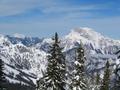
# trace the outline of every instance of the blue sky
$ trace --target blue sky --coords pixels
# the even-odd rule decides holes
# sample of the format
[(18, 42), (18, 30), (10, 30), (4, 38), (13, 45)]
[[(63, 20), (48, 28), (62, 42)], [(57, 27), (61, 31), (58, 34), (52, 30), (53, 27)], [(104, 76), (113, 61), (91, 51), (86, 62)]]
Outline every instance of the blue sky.
[(49, 37), (53, 35), (55, 33), (53, 32), (57, 32), (61, 35), (64, 35), (69, 33), (71, 29), (78, 27), (87, 27), (92, 28), (96, 31), (115, 39), (120, 39), (120, 4), (120, 0), (0, 0), (0, 33), (12, 35), (12, 34), (17, 33), (23, 34), (29, 36)]

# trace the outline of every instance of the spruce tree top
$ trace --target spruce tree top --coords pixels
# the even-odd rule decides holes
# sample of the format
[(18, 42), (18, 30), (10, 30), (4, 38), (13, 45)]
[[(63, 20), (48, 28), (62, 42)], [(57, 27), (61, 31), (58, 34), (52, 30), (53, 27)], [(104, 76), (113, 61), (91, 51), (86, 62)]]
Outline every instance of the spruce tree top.
[(110, 65), (108, 60), (106, 63), (106, 68), (109, 68)]

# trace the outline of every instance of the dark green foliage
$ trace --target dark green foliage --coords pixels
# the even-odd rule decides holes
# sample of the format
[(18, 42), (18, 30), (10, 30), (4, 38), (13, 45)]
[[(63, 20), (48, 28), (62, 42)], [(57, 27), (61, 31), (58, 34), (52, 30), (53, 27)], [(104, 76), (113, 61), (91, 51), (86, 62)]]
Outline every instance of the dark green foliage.
[(48, 62), (47, 71), (43, 78), (40, 79), (39, 84), (39, 90), (47, 90), (51, 88), (51, 90), (64, 90), (65, 82), (65, 60), (64, 56), (62, 52), (62, 48), (58, 45), (60, 45), (60, 42), (58, 38), (58, 34), (56, 32), (55, 34), (55, 38), (54, 36), (53, 41), (54, 41), (51, 47), (50, 54), (48, 57)]
[(4, 90), (2, 89), (6, 87), (4, 87), (5, 82), (6, 82), (5, 78), (4, 74), (5, 75), (3, 71), (4, 69), (4, 64), (1, 58), (0, 60), (0, 90)]
[(82, 46), (82, 42), (78, 48), (77, 47), (76, 55), (75, 64), (75, 68), (73, 74), (72, 84), (72, 88), (74, 88), (76, 90), (86, 90), (86, 83), (87, 85), (85, 78), (86, 80), (85, 75), (85, 59), (86, 61), (84, 53), (84, 48)]
[(100, 75), (97, 71), (96, 78), (96, 85), (100, 85)]
[(107, 61), (105, 68), (103, 80), (102, 79), (102, 84), (100, 90), (109, 90), (110, 78), (110, 69), (109, 68), (110, 64), (109, 66), (109, 61)]
[(7, 82), (5, 85), (6, 89), (4, 90), (35, 90), (35, 87), (30, 86), (21, 84), (22, 83), (11, 83)]
[[(114, 86), (111, 88), (114, 90), (120, 90), (120, 64), (117, 64), (115, 69), (114, 72), (115, 76), (114, 81)], [(120, 51), (119, 49), (115, 54), (116, 54), (118, 61), (120, 58), (120, 53), (119, 55)]]
[(120, 88), (120, 74), (119, 76), (120, 68), (120, 64), (116, 65), (116, 68), (114, 72), (115, 74), (115, 79), (114, 83), (113, 90), (119, 90)]
[(96, 82), (93, 84), (93, 86), (94, 90), (100, 90), (101, 84), (101, 80), (99, 72), (96, 72), (96, 77), (94, 79), (96, 80), (92, 80)]

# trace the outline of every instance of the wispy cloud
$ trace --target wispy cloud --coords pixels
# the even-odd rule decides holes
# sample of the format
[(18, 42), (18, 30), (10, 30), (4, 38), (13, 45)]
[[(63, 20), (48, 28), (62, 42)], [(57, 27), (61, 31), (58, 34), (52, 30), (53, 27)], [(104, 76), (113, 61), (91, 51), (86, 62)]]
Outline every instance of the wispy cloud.
[(56, 7), (52, 7), (43, 9), (43, 12), (46, 13), (65, 13), (74, 12), (72, 13), (77, 12), (78, 12), (86, 10), (92, 10), (96, 8), (93, 6), (78, 6), (80, 7), (76, 6), (78, 7), (70, 6), (54, 6)]
[(18, 0), (20, 1), (12, 0), (1, 0), (0, 3), (0, 16), (7, 16), (19, 14), (25, 12), (25, 11), (34, 7), (34, 3), (36, 3), (32, 0)]
[(53, 6), (54, 4), (53, 0), (1, 0), (0, 3), (0, 16), (6, 16), (19, 15), (19, 14), (27, 12), (32, 9), (37, 8), (42, 9), (46, 7), (47, 7), (52, 4)]
[(94, 4), (80, 5), (82, 4), (78, 5), (69, 5), (69, 1), (67, 4), (64, 4), (63, 0), (61, 3), (60, 0), (18, 0), (20, 1), (12, 0), (3, 0), (1, 1), (0, 2), (0, 15), (1, 17), (10, 16), (19, 15), (28, 13), (33, 10), (37, 9), (39, 11), (43, 12), (44, 14), (48, 14), (52, 13), (57, 14), (63, 13), (61, 14), (68, 13), (75, 13), (82, 12), (80, 13), (84, 12), (82, 11), (87, 12), (91, 10), (101, 10), (107, 8), (107, 6), (104, 6), (107, 4), (103, 5), (105, 4)]

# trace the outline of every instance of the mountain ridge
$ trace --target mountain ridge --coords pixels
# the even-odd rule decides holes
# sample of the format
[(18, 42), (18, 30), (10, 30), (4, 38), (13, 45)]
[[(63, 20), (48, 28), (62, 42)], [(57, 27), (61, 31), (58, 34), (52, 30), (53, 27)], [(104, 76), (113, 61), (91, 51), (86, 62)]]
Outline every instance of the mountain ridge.
[[(0, 35), (0, 58), (5, 62), (5, 66), (6, 68), (5, 72), (7, 75), (7, 79), (11, 82), (17, 83), (22, 82), (25, 84), (29, 85), (30, 83), (27, 82), (31, 82), (31, 84), (36, 84), (36, 80), (41, 77), (42, 77), (42, 72), (46, 70), (47, 62), (47, 57), (50, 45), (51, 45), (52, 41), (52, 39), (51, 38), (47, 38), (41, 39), (37, 37), (33, 38), (34, 37), (17, 37), (6, 35)], [(114, 54), (114, 52), (118, 50), (120, 47), (120, 40), (116, 40), (105, 37), (98, 33), (94, 31), (90, 28), (85, 28), (87, 27), (81, 28), (82, 27), (78, 28), (72, 29), (72, 31), (67, 35), (60, 38), (61, 40), (61, 47), (64, 47), (63, 52), (65, 53), (67, 62), (70, 67), (74, 66), (73, 65), (72, 62), (74, 62), (74, 55), (75, 47), (77, 47), (80, 43), (81, 40), (86, 50), (87, 62), (87, 68), (88, 72), (99, 70), (104, 67), (106, 60), (111, 59), (111, 65), (117, 64), (116, 63), (116, 57)], [(10, 76), (13, 75), (13, 77)]]

